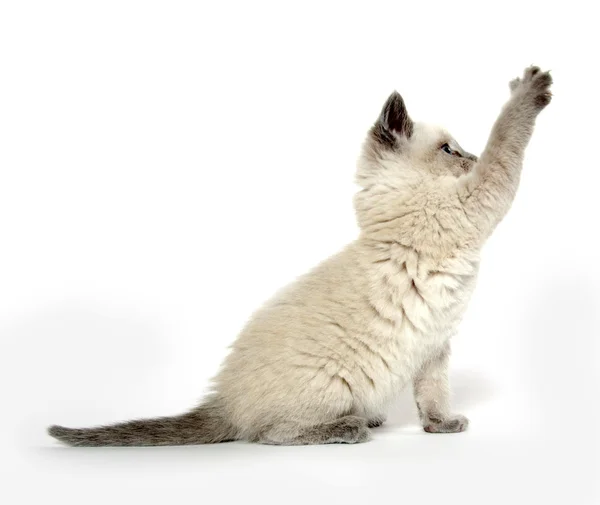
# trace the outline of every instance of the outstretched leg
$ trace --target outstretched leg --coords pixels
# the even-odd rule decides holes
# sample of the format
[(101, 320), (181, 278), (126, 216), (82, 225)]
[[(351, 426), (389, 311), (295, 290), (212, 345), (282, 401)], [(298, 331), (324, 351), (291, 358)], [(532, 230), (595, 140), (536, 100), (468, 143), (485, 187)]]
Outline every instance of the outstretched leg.
[(448, 375), (449, 345), (446, 345), (439, 354), (427, 362), (414, 379), (414, 394), (421, 422), (425, 431), (429, 433), (452, 433), (465, 431), (468, 426), (468, 419), (461, 415), (449, 415), (449, 396)]
[(522, 78), (518, 78), (510, 82), (511, 97), (502, 110), (493, 127), (485, 149), (471, 173), (460, 180), (459, 194), (465, 214), (485, 236), (489, 235), (508, 210), (512, 202), (518, 187), (525, 149), (532, 135), (536, 118), (541, 111), (550, 103), (552, 78), (548, 72), (542, 72), (538, 67), (532, 66), (525, 70)]
[(367, 419), (356, 416), (346, 416), (335, 420), (309, 427), (303, 427), (297, 424), (283, 423), (270, 428), (259, 436), (258, 442), (266, 444), (279, 445), (313, 445), (322, 444), (345, 443), (351, 444), (365, 442), (370, 439), (370, 432), (367, 426)]

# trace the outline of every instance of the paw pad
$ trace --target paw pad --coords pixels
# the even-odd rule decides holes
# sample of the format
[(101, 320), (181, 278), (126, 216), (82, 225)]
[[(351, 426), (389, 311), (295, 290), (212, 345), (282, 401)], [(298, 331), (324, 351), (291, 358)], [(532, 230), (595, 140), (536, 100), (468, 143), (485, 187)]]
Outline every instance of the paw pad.
[(536, 109), (541, 109), (548, 105), (552, 99), (552, 95), (549, 89), (553, 82), (550, 73), (542, 71), (538, 66), (531, 66), (524, 70), (523, 77), (512, 80), (509, 84), (510, 89), (513, 95), (521, 95), (531, 103)]

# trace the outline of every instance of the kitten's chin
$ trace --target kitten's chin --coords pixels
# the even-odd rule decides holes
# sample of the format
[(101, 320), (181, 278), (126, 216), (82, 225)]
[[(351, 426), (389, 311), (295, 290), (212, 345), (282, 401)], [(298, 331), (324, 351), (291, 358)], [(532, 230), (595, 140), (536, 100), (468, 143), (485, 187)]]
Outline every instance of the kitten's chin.
[(457, 178), (458, 178), (465, 175), (470, 173), (472, 169), (472, 166), (466, 167), (458, 166), (460, 167), (453, 167), (451, 171), (452, 175)]
[(462, 174), (460, 175), (465, 174), (471, 172), (476, 162), (476, 158), (475, 160), (466, 160), (466, 159), (461, 162)]

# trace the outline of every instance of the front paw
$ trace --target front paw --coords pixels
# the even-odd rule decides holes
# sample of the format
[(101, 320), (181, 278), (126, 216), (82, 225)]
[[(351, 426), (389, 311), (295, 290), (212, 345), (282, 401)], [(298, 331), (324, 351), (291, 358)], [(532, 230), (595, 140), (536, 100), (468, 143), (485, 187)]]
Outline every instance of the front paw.
[(459, 415), (454, 416), (443, 419), (429, 418), (428, 420), (424, 425), (424, 431), (431, 433), (456, 433), (465, 431), (468, 428), (469, 422), (465, 416)]
[(531, 66), (525, 69), (525, 70), (522, 78), (517, 78), (510, 82), (509, 86), (514, 97), (522, 97), (530, 103), (539, 111), (550, 103), (552, 96), (550, 89), (552, 82), (552, 78), (549, 72), (542, 72), (538, 66)]

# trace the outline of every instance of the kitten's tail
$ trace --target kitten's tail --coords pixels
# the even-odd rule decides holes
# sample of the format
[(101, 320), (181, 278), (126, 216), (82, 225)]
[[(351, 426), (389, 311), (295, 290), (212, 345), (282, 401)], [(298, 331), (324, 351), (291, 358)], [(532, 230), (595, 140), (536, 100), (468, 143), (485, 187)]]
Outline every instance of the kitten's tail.
[(236, 430), (226, 419), (220, 408), (214, 405), (203, 405), (188, 413), (178, 416), (136, 420), (105, 426), (79, 429), (67, 428), (55, 425), (48, 428), (48, 434), (57, 439), (72, 446), (98, 447), (103, 446), (151, 446), (207, 444), (223, 442), (236, 439)]

